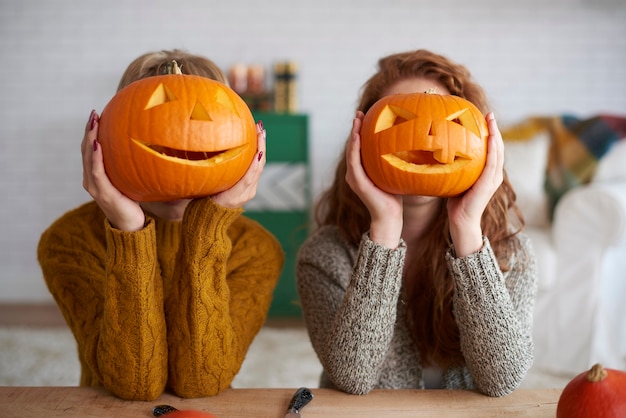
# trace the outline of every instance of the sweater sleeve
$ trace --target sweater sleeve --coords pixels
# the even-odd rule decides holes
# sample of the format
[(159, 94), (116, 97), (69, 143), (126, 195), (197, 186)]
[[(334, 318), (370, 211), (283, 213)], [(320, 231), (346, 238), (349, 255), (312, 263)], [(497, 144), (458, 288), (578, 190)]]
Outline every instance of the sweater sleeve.
[(157, 398), (164, 389), (167, 377), (167, 351), (165, 325), (162, 307), (162, 286), (156, 260), (154, 221), (150, 221), (143, 230), (131, 233), (114, 230), (102, 216), (93, 217), (92, 212), (83, 210), (73, 217), (66, 218), (43, 234), (38, 249), (40, 263), (48, 286), (65, 317), (77, 341), (80, 363), (90, 371), (82, 373), (81, 385), (101, 385), (123, 399), (148, 400)]
[(406, 248), (404, 244), (392, 251), (371, 241), (366, 233), (363, 237), (354, 264), (350, 251), (337, 235), (329, 234), (330, 229), (322, 229), (323, 233), (315, 235), (304, 244), (299, 253), (297, 267), (298, 288), (309, 335), (315, 350), (328, 376), (337, 388), (349, 393), (362, 394), (369, 392), (379, 380), (379, 374), (392, 337), (396, 320), (396, 310), (402, 279), (402, 269)]
[(163, 282), (158, 264), (154, 220), (149, 219), (145, 228), (141, 231), (129, 233), (113, 229), (106, 220), (107, 247), (105, 292), (102, 321), (97, 350), (97, 362), (103, 385), (122, 398), (137, 400), (146, 399), (155, 399), (163, 392), (167, 379), (167, 350), (165, 321), (163, 313)]
[(477, 389), (490, 396), (503, 396), (515, 390), (523, 380), (533, 361), (532, 320), (537, 281), (533, 249), (529, 240), (522, 235), (518, 234), (522, 250), (511, 258), (509, 271), (503, 274), (499, 266), (488, 239), (484, 237), (483, 248), (479, 251), (466, 257), (456, 258), (451, 250), (447, 253), (446, 258), (454, 280), (455, 292), (453, 302), (454, 314), (459, 327), (462, 352)]
[(241, 210), (223, 208), (208, 199), (192, 201), (186, 211), (183, 220), (182, 240), (177, 256), (171, 283), (166, 283), (166, 297), (165, 305), (167, 321), (169, 354), (169, 383), (176, 394), (183, 397), (201, 397), (214, 395), (228, 387), (239, 370), (250, 344), (264, 322), (270, 304), (273, 291), (281, 271), (284, 255), (276, 239), (257, 224), (249, 220), (243, 221), (243, 227), (229, 232), (229, 228), (241, 214)]

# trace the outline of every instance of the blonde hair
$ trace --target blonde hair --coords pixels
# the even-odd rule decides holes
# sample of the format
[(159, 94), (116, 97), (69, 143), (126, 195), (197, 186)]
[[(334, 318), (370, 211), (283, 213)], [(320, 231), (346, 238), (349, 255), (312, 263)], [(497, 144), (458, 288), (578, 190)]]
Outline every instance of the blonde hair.
[(119, 82), (117, 90), (120, 90), (132, 82), (145, 78), (162, 74), (166, 74), (166, 65), (175, 60), (183, 74), (197, 75), (213, 79), (228, 85), (227, 78), (220, 68), (211, 60), (203, 56), (191, 54), (183, 50), (176, 49), (172, 50), (164, 50), (145, 53), (131, 62), (123, 74)]

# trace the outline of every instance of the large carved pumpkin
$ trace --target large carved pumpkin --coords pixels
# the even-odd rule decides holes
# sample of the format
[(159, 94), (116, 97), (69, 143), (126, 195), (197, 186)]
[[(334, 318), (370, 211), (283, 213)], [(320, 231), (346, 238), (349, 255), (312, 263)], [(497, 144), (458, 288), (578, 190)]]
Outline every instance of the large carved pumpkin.
[(106, 106), (100, 118), (99, 141), (102, 147), (105, 169), (113, 185), (130, 198), (137, 201), (169, 201), (184, 198), (194, 198), (212, 195), (232, 187), (246, 172), (256, 152), (257, 145), (255, 124), (251, 112), (243, 100), (232, 90), (224, 84), (204, 77), (179, 74), (169, 74), (145, 78), (128, 85), (117, 93)]
[(363, 165), (370, 179), (381, 189), (391, 194), (451, 197), (461, 194), (471, 187), (481, 174), (486, 160), (488, 129), (485, 119), (478, 108), (469, 101), (456, 96), (428, 92), (385, 96), (375, 103), (366, 113), (361, 129), (361, 152)]

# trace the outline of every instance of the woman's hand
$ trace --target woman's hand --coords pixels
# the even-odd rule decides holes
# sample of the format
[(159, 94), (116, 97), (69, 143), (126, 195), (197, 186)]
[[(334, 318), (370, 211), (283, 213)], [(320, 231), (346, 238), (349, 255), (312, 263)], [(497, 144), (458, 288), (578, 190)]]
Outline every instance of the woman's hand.
[(354, 119), (350, 138), (346, 147), (346, 162), (347, 166), (346, 179), (347, 183), (368, 209), (371, 218), (370, 233), (370, 239), (388, 248), (395, 248), (399, 245), (403, 226), (402, 211), (402, 200), (400, 196), (388, 194), (377, 187), (368, 177), (363, 167), (361, 158), (360, 131), (364, 116), (363, 112), (358, 111)]
[(231, 208), (238, 208), (243, 207), (246, 203), (254, 198), (258, 185), (259, 180), (266, 162), (266, 131), (263, 127), (262, 122), (257, 122), (257, 151), (251, 164), (244, 176), (234, 185), (229, 189), (212, 196), (212, 200), (216, 203), (224, 207)]
[(98, 132), (99, 117), (94, 109), (85, 128), (85, 133), (81, 145), (83, 168), (83, 186), (97, 203), (113, 227), (125, 231), (136, 231), (144, 228), (145, 216), (139, 204), (122, 194), (110, 181), (105, 171), (102, 152), (97, 140)]
[(450, 224), (450, 231), (457, 257), (462, 257), (482, 249), (482, 235), (481, 220), (483, 213), (492, 197), (503, 182), (504, 144), (493, 113), (489, 113), (486, 118), (489, 132), (486, 164), (481, 175), (473, 186), (461, 196), (450, 198), (447, 205)]

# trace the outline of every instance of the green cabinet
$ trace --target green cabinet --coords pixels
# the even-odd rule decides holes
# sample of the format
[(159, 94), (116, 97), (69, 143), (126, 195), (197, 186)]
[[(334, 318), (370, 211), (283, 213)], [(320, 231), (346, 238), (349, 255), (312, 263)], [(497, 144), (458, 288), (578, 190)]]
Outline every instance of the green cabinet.
[(266, 152), (267, 162), (260, 180), (256, 196), (245, 208), (245, 215), (250, 218), (256, 220), (276, 236), (285, 251), (285, 264), (275, 292), (269, 315), (273, 317), (298, 317), (302, 315), (296, 285), (295, 270), (297, 251), (309, 233), (311, 210), (308, 155), (308, 116), (301, 114), (285, 114), (254, 112), (255, 121), (262, 120), (267, 133)]

